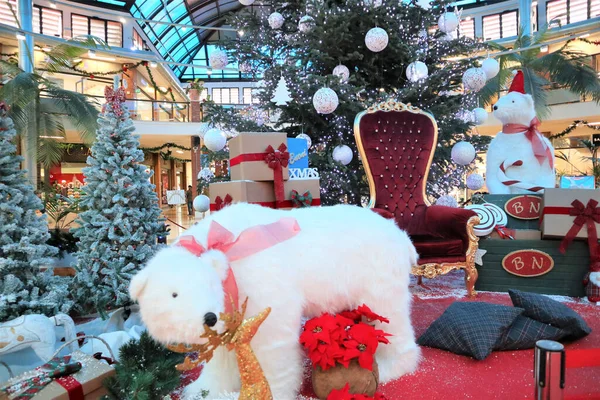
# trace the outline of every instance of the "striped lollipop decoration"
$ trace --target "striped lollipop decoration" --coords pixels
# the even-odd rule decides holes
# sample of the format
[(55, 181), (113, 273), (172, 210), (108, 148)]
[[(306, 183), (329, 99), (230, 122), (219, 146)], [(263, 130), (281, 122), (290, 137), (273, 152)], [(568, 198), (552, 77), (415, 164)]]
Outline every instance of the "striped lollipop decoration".
[(474, 227), (474, 234), (480, 237), (490, 235), (493, 231), (496, 225), (496, 220), (494, 215), (490, 209), (484, 205), (480, 204), (475, 204), (464, 207), (475, 212), (476, 212), (480, 220), (480, 223)]
[(484, 203), (483, 206), (490, 210), (494, 216), (496, 223), (497, 226), (505, 227), (506, 226), (508, 222), (508, 218), (506, 213), (503, 209), (496, 205), (491, 203)]

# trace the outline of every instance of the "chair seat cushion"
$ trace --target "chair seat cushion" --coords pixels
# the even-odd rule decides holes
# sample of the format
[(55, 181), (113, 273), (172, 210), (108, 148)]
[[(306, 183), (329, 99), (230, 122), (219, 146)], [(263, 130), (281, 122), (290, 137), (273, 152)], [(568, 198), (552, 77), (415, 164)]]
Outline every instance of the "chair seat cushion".
[(463, 243), (460, 238), (438, 238), (426, 235), (420, 235), (416, 236), (410, 236), (421, 259), (422, 258), (444, 257), (453, 256), (464, 256)]

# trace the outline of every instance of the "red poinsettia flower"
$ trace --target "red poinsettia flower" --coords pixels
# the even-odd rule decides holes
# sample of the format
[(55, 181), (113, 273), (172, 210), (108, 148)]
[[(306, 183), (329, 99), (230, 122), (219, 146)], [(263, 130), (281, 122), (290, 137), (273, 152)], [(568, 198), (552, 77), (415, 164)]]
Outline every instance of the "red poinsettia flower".
[(392, 336), (394, 336), (381, 330), (375, 330), (374, 333), (379, 343), (389, 344), (391, 342), (386, 338)]
[(339, 315), (351, 320), (355, 322), (359, 322), (361, 319), (362, 315), (356, 310), (351, 310), (353, 311), (345, 311), (338, 314)]
[(356, 311), (361, 315), (363, 316), (370, 322), (377, 320), (383, 323), (389, 323), (389, 319), (386, 318), (379, 315), (375, 313), (367, 306), (363, 304), (363, 305), (359, 306)]
[(331, 332), (337, 328), (337, 325), (334, 317), (329, 314), (325, 314), (320, 317), (312, 319), (306, 322), (303, 332), (300, 337), (300, 343), (309, 351), (313, 351), (316, 349), (320, 342), (327, 343), (331, 343)]
[(350, 319), (339, 314), (335, 316), (335, 321), (337, 325), (338, 329), (332, 331), (332, 340), (336, 340), (340, 342), (340, 343), (348, 337), (348, 332), (352, 326), (356, 325), (355, 324), (354, 320)]
[(371, 326), (366, 324), (358, 324), (349, 329), (349, 339), (344, 342), (345, 351), (344, 360), (346, 361), (354, 359), (358, 359), (359, 365), (365, 369), (372, 370), (374, 355), (377, 349), (379, 342), (376, 334), (376, 330)]
[(318, 365), (324, 370), (326, 370), (331, 367), (335, 366), (339, 359), (342, 359), (344, 355), (344, 351), (337, 342), (333, 342), (328, 344), (321, 344), (318, 346), (316, 351), (309, 353), (309, 356), (312, 362), (314, 367)]

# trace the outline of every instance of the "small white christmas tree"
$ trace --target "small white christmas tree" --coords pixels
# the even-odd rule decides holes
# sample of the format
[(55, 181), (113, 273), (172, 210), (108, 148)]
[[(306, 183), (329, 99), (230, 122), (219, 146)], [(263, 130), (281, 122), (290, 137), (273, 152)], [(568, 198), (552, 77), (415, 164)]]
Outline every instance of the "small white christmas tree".
[[(23, 314), (39, 313), (50, 316), (60, 312), (67, 313), (73, 304), (66, 299), (69, 293), (66, 278), (53, 277), (52, 264), (52, 257), (57, 254), (57, 249), (46, 244), (49, 238), (48, 227), (45, 215), (38, 215), (37, 211), (43, 208), (41, 200), (35, 195), (33, 188), (27, 179), (25, 171), (20, 169), (22, 157), (15, 155), (16, 147), (13, 141), (16, 134), (12, 120), (7, 115), (7, 106), (0, 102), (0, 277), (0, 322), (11, 319)], [(46, 268), (45, 272), (41, 272), (40, 268)]]
[(92, 154), (87, 160), (88, 167), (84, 169), (85, 183), (81, 205), (88, 210), (79, 214), (79, 227), (73, 231), (79, 240), (73, 293), (78, 307), (87, 312), (93, 308), (102, 313), (109, 309), (129, 304), (128, 287), (131, 279), (158, 250), (157, 237), (166, 235), (165, 228), (154, 187), (149, 180), (151, 174), (141, 162), (145, 159), (143, 153), (139, 148), (138, 137), (133, 134), (135, 128), (124, 103), (125, 96), (122, 88), (115, 91), (108, 86), (105, 91), (106, 103), (98, 121), (99, 125), (96, 140), (91, 150)]
[(283, 76), (281, 76), (271, 101), (275, 103), (276, 105), (281, 106), (287, 105), (292, 99), (290, 95), (290, 92), (287, 86), (287, 84)]

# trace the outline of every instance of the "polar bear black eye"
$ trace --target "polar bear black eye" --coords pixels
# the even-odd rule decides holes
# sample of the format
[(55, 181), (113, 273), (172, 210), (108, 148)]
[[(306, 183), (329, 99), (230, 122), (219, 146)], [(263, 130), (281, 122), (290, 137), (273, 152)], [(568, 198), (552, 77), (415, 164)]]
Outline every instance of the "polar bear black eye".
[(215, 325), (216, 325), (218, 319), (217, 318), (216, 314), (209, 312), (210, 313), (206, 313), (204, 317), (204, 322), (207, 326), (212, 327)]
[(513, 103), (515, 103), (514, 99), (512, 102)]
[(175, 298), (178, 296), (178, 293), (174, 293), (176, 292), (172, 293), (172, 297)]

